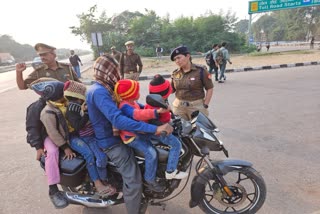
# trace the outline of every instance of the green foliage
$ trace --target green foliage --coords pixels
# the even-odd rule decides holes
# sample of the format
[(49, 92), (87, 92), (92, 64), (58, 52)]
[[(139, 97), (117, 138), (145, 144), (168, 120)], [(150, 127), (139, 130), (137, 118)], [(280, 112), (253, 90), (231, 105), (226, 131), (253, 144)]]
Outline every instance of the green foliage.
[[(268, 13), (260, 17), (252, 26), (252, 30), (256, 41), (308, 41), (311, 36), (319, 35), (320, 29), (320, 5), (315, 7), (304, 7), (296, 9), (284, 10), (276, 11)], [(266, 38), (262, 38), (261, 30), (263, 30)]]
[[(195, 19), (192, 17), (180, 17), (170, 22), (169, 16), (162, 18), (158, 17), (155, 11), (146, 9), (144, 14), (137, 12), (133, 12), (125, 11), (117, 15), (110, 17), (104, 12), (99, 16), (96, 4), (85, 13), (78, 15), (80, 26), (78, 27), (72, 26), (71, 30), (73, 34), (80, 36), (89, 43), (91, 42), (91, 32), (101, 32), (103, 37), (103, 47), (98, 47), (105, 52), (109, 51), (110, 47), (114, 46), (121, 51), (125, 51), (124, 43), (129, 40), (135, 41), (135, 51), (144, 56), (155, 56), (155, 49), (159, 43), (164, 50), (164, 54), (170, 54), (172, 49), (180, 45), (186, 45), (190, 50), (195, 52), (199, 51), (203, 52), (209, 50), (215, 42), (220, 44), (224, 41), (229, 42), (229, 50), (239, 51), (245, 43), (244, 37), (233, 31), (236, 20), (235, 15), (229, 11), (224, 15), (216, 15), (210, 12)], [(93, 51), (98, 48), (92, 47)]]

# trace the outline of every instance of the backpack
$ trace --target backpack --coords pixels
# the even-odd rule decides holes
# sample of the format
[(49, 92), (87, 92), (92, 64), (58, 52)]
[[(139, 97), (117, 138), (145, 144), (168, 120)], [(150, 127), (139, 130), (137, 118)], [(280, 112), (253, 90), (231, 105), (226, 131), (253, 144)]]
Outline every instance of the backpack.
[(215, 65), (215, 61), (214, 61), (212, 52), (208, 53), (210, 54), (207, 54), (205, 58), (206, 62), (207, 65), (212, 67), (213, 66)]
[(218, 50), (216, 54), (216, 60), (218, 64), (223, 64), (224, 59), (225, 61), (223, 54), (224, 53), (220, 50)]

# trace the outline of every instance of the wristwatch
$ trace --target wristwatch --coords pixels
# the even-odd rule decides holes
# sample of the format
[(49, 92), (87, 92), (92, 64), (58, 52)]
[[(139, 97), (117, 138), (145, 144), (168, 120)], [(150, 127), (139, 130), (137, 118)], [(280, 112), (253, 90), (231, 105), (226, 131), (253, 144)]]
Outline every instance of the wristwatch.
[(208, 107), (208, 105), (207, 104), (203, 104), (203, 107), (207, 109)]

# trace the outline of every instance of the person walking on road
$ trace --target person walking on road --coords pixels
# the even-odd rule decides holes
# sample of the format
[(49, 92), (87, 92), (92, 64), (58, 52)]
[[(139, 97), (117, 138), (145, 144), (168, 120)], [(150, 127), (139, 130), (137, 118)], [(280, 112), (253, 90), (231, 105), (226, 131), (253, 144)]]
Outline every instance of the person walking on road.
[(314, 40), (315, 42), (314, 36), (312, 36), (310, 42), (310, 49), (314, 49)]
[(218, 74), (219, 66), (216, 60), (216, 55), (219, 48), (219, 45), (217, 44), (215, 44), (211, 47), (213, 48), (204, 54), (205, 56), (206, 62), (209, 67), (209, 70), (208, 70), (210, 74), (213, 74), (214, 71), (215, 77), (215, 81), (218, 81)]
[(156, 48), (156, 55), (158, 60), (161, 60), (163, 52), (163, 48), (159, 46), (161, 45), (159, 43)]
[(133, 152), (130, 147), (123, 144), (120, 137), (113, 134), (113, 126), (120, 130), (127, 130), (135, 132), (142, 132), (152, 134), (159, 134), (163, 132), (172, 133), (173, 128), (168, 124), (157, 126), (134, 120), (125, 116), (117, 106), (116, 102), (114, 100), (114, 89), (116, 82), (120, 80), (119, 69), (118, 63), (111, 55), (107, 55), (100, 56), (95, 62), (93, 68), (96, 81), (87, 91), (86, 99), (88, 108), (89, 117), (92, 123), (99, 146), (107, 155), (110, 160), (114, 163), (123, 180), (123, 196), (126, 204), (127, 212), (131, 214), (138, 214), (140, 209), (142, 192), (142, 182), (141, 173), (137, 163)]
[(36, 69), (25, 79), (23, 79), (23, 73), (26, 69), (26, 63), (20, 63), (16, 64), (16, 82), (19, 89), (23, 90), (27, 89), (28, 85), (32, 82), (42, 77), (49, 77), (53, 78), (62, 82), (67, 82), (65, 81), (72, 80), (79, 81), (79, 79), (75, 73), (70, 65), (66, 63), (57, 62), (56, 59), (55, 47), (50, 46), (43, 43), (38, 43), (34, 46), (37, 53), (41, 58), (43, 65)]
[[(122, 53), (120, 59), (120, 68), (121, 78), (124, 79), (130, 79), (138, 81), (141, 73), (142, 72), (143, 64), (142, 64), (140, 56), (136, 53), (134, 51), (134, 43), (133, 41), (129, 41), (125, 43), (126, 49), (127, 49), (126, 52)], [(140, 68), (138, 69), (137, 70), (137, 65)]]
[(186, 46), (179, 46), (173, 50), (170, 57), (172, 61), (174, 61), (178, 67), (172, 74), (172, 79), (171, 83), (174, 94), (175, 92), (176, 98), (173, 103), (173, 112), (181, 117), (186, 120), (191, 120), (191, 115), (194, 111), (198, 110), (208, 116), (209, 114), (208, 109), (213, 93), (213, 83), (211, 78), (211, 74), (207, 70), (206, 66), (198, 65), (193, 64), (190, 53)]
[[(71, 57), (70, 55), (69, 60), (73, 68), (76, 73), (78, 78), (81, 78), (80, 66), (81, 64), (82, 67), (83, 65), (81, 61), (81, 60), (78, 55), (75, 54), (74, 50), (72, 50), (70, 51)], [(80, 63), (80, 65), (78, 64)]]
[[(222, 59), (220, 63), (219, 62), (220, 72), (219, 83), (223, 83), (226, 79), (225, 73), (226, 67), (227, 62), (229, 62), (229, 64), (232, 64), (228, 50), (226, 48), (227, 44), (228, 43), (224, 42), (221, 44), (221, 48), (219, 50), (222, 54), (223, 59)], [(219, 55), (218, 51), (216, 55), (216, 60), (219, 61), (217, 58)]]

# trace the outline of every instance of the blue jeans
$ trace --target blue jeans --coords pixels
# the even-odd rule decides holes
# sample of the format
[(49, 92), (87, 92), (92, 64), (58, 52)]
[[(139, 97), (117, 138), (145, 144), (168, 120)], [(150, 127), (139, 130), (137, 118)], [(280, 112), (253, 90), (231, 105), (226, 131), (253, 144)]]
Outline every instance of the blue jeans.
[(167, 145), (171, 147), (169, 151), (169, 153), (166, 171), (170, 173), (171, 172), (175, 171), (177, 168), (178, 163), (179, 159), (180, 151), (182, 146), (180, 142), (174, 135), (171, 134), (167, 136), (152, 136), (153, 139), (157, 139), (161, 141), (162, 143)]
[(79, 153), (83, 156), (86, 161), (86, 165), (89, 175), (92, 180), (92, 181), (101, 180), (107, 180), (107, 171), (106, 167), (107, 163), (107, 158), (105, 153), (99, 148), (95, 139), (95, 137), (72, 137), (70, 141), (71, 148)]
[(78, 66), (73, 66), (73, 68), (76, 73), (78, 78), (81, 78), (80, 68), (79, 64)]
[(129, 146), (139, 151), (144, 153), (145, 159), (145, 168), (144, 179), (149, 182), (155, 181), (157, 168), (158, 158), (156, 149), (154, 147), (147, 136), (139, 136), (139, 135), (135, 137), (135, 138), (131, 143), (127, 144)]
[(227, 61), (226, 63), (226, 61), (221, 64), (220, 65), (220, 75), (219, 80), (225, 79), (225, 75), (224, 75), (226, 68)]

